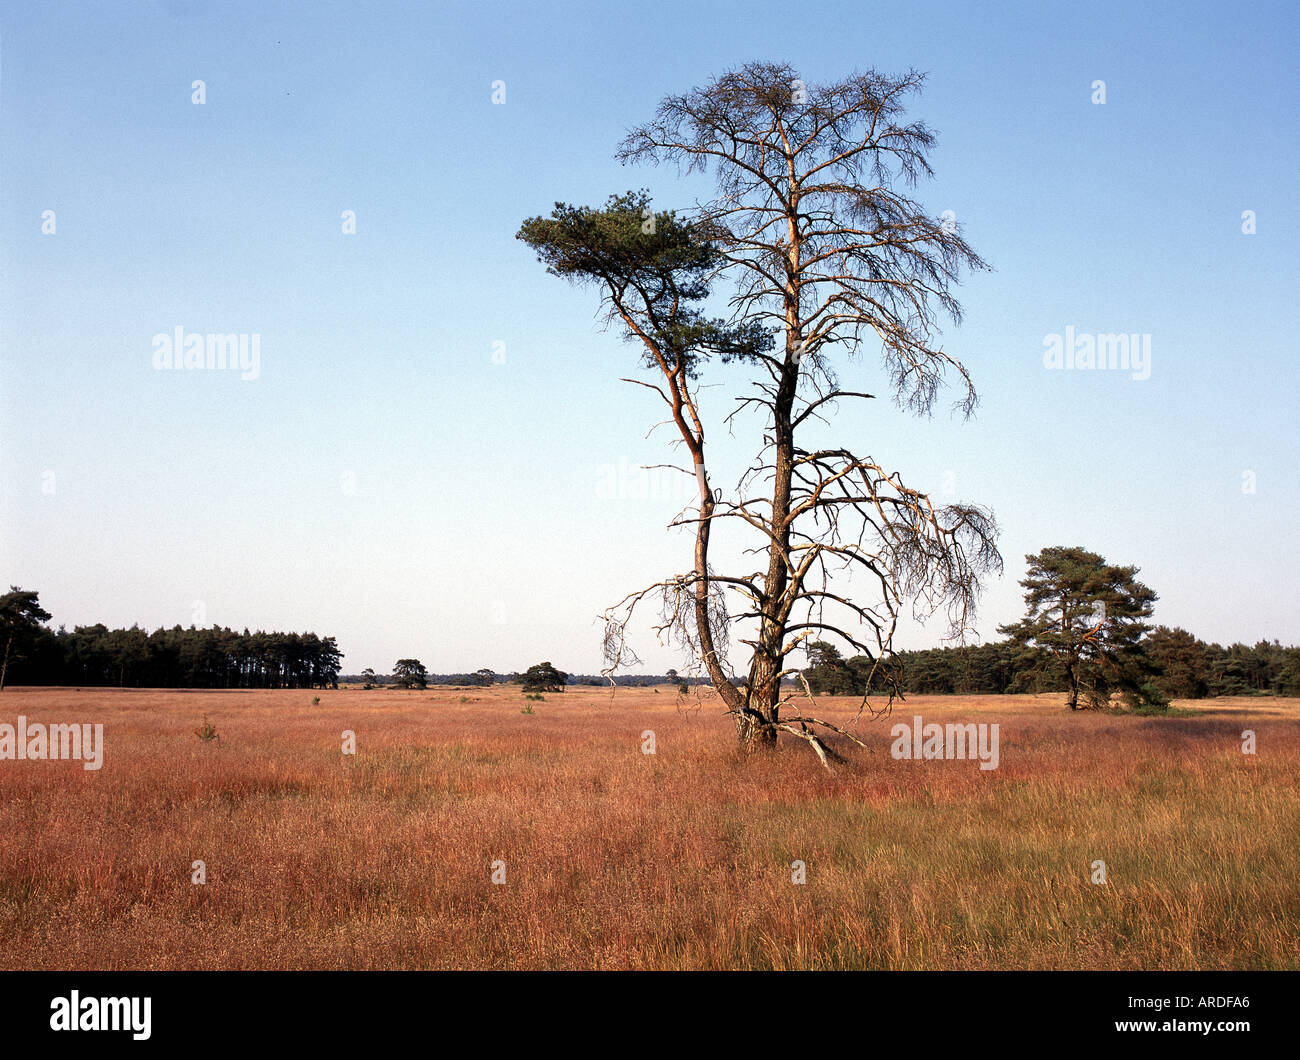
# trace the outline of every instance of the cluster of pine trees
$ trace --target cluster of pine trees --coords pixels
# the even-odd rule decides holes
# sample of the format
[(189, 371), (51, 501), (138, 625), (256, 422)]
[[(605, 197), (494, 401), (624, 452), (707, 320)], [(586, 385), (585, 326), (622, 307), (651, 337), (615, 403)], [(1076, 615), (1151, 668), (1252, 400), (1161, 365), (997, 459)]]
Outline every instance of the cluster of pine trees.
[(333, 637), (319, 637), (316, 633), (240, 632), (224, 627), (159, 629), (151, 633), (137, 626), (126, 629), (110, 629), (102, 624), (65, 629), (39, 628), (9, 666), (9, 681), (20, 684), (92, 686), (230, 688), (314, 688), (337, 687), (342, 655)]
[[(1152, 682), (1171, 700), (1250, 694), (1300, 696), (1300, 647), (1284, 647), (1278, 641), (1231, 645), (1207, 644), (1185, 630), (1156, 626), (1137, 645), (1152, 668)], [(971, 646), (899, 652), (871, 678), (871, 693), (884, 693), (888, 673), (894, 673), (906, 694), (989, 694), (1066, 691), (1066, 677), (1060, 660), (1047, 650), (1004, 640)], [(810, 666), (803, 672), (814, 692), (835, 695), (863, 695), (873, 666), (866, 657), (843, 658), (833, 645), (817, 641), (809, 647)]]

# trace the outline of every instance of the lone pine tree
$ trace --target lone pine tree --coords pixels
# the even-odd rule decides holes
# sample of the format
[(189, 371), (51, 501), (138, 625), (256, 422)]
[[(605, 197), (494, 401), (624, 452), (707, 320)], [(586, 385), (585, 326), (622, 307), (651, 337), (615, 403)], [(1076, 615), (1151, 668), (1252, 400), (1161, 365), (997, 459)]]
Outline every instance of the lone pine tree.
[[(864, 343), (880, 352), (894, 402), (917, 414), (929, 414), (944, 382), (955, 377), (961, 390), (956, 407), (969, 416), (977, 399), (967, 371), (937, 340), (940, 316), (960, 321), (961, 307), (949, 291), (963, 270), (987, 268), (953, 226), (928, 213), (901, 190), (931, 172), (926, 156), (935, 138), (924, 124), (903, 120), (903, 101), (922, 87), (922, 74), (891, 77), (870, 71), (827, 85), (808, 85), (786, 64), (752, 63), (661, 104), (654, 119), (632, 130), (618, 152), (625, 163), (668, 163), (713, 174), (718, 195), (687, 218), (651, 210), (645, 193), (614, 196), (602, 210), (558, 204), (549, 218), (531, 218), (519, 232), (552, 273), (599, 289), (608, 315), (641, 350), (658, 381), (631, 380), (657, 394), (670, 411), (698, 487), (699, 506), (674, 522), (695, 529), (692, 569), (635, 592), (606, 613), (606, 659), (612, 669), (636, 660), (625, 635), (637, 605), (653, 594), (662, 600), (659, 633), (673, 635), (697, 660), (734, 717), (741, 748), (775, 747), (780, 732), (807, 740), (825, 764), (829, 748), (819, 733), (844, 730), (787, 705), (795, 694), (781, 682), (798, 671), (789, 658), (808, 638), (837, 640), (876, 664), (889, 654), (900, 607), (908, 600), (925, 615), (944, 609), (954, 631), (967, 628), (985, 575), (1002, 569), (991, 512), (969, 504), (937, 505), (890, 470), (840, 444), (805, 449), (797, 438), (844, 400), (870, 400), (873, 394), (841, 387), (835, 368), (854, 371)], [(697, 374), (712, 359), (741, 368), (751, 391), (738, 395), (736, 411), (758, 412), (763, 422), (752, 463), (730, 496), (710, 480)], [(723, 523), (745, 536), (759, 569), (718, 571), (710, 561), (711, 535)], [(722, 278), (731, 282), (729, 319), (710, 318), (701, 307)], [(831, 580), (848, 569), (863, 576), (873, 591), (866, 600)], [(732, 670), (727, 654), (734, 626), (750, 657), (744, 674)]]
[(1053, 546), (1026, 557), (1029, 571), (1020, 583), (1025, 590), (1026, 617), (998, 629), (1023, 647), (1043, 649), (1064, 668), (1069, 709), (1078, 710), (1081, 696), (1092, 707), (1105, 707), (1117, 691), (1133, 707), (1161, 707), (1168, 704), (1151, 681), (1157, 669), (1139, 641), (1152, 628), (1144, 620), (1152, 615), (1157, 594), (1137, 579), (1138, 567), (1109, 565), (1101, 556), (1078, 546)]

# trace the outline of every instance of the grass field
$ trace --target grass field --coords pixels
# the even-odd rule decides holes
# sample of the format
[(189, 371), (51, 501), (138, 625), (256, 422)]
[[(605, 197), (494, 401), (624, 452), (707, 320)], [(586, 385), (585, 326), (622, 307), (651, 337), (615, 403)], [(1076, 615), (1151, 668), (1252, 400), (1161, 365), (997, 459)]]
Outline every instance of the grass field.
[[(103, 722), (104, 766), (93, 772), (74, 761), (0, 761), (0, 969), (617, 968), (1145, 969), (1300, 968), (1300, 700), (1239, 699), (1178, 704), (1196, 713), (1168, 719), (1069, 713), (1059, 697), (911, 697), (888, 719), (857, 724), (869, 751), (845, 747), (853, 761), (827, 776), (805, 745), (747, 762), (735, 756), (731, 723), (714, 701), (681, 700), (675, 691), (575, 689), (527, 705), (518, 689), (210, 692), (8, 688), (0, 696), (0, 722)], [(999, 723), (1000, 766), (986, 772), (974, 761), (902, 761), (891, 758), (890, 726), (910, 719)], [(818, 714), (848, 724), (857, 704), (818, 699)], [(222, 738), (204, 743), (194, 734), (206, 715)], [(1257, 733), (1258, 754), (1242, 754), (1242, 730)], [(356, 732), (356, 755), (341, 753), (343, 730)], [(192, 883), (193, 861), (206, 863), (206, 884)], [(1105, 861), (1107, 883), (1092, 883), (1093, 862)], [(804, 862), (807, 883), (792, 883), (792, 862)], [(643, 730), (653, 730), (657, 753), (643, 754)]]

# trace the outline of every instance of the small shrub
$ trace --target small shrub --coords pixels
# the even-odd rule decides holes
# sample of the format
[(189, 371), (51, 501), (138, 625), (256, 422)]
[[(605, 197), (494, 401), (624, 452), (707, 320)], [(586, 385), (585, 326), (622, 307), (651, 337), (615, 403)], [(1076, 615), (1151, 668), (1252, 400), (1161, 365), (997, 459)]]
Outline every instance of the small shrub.
[(320, 696), (314, 696), (312, 700), (312, 705), (318, 705), (320, 702)]
[(215, 727), (209, 723), (205, 714), (203, 725), (194, 731), (199, 739), (205, 743), (214, 740), (220, 741), (220, 737)]
[(529, 704), (520, 709), (520, 714), (530, 715), (534, 714), (533, 707)]
[(533, 701), (544, 701), (544, 697), (541, 693), (535, 692), (530, 693), (526, 693), (524, 698)]

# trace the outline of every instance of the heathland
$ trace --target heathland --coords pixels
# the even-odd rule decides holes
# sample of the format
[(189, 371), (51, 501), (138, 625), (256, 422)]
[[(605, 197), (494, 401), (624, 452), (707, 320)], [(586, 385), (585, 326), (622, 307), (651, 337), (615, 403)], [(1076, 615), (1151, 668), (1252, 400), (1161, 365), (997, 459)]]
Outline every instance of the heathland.
[[(103, 723), (102, 769), (74, 761), (0, 760), (0, 968), (206, 969), (473, 968), (1219, 969), (1300, 967), (1300, 699), (1253, 697), (1182, 702), (1172, 717), (1064, 711), (1062, 695), (910, 697), (887, 717), (855, 723), (867, 749), (837, 744), (849, 760), (828, 775), (802, 743), (745, 760), (736, 755), (733, 726), (716, 700), (674, 690), (573, 688), (535, 702), (502, 685), (477, 689), (214, 691), (10, 688), (0, 694), (0, 723)], [(969, 760), (901, 760), (891, 755), (891, 728), (913, 720), (999, 725), (997, 769)], [(857, 701), (818, 697), (816, 714), (851, 726)]]

